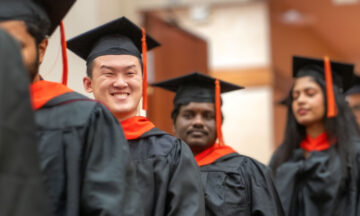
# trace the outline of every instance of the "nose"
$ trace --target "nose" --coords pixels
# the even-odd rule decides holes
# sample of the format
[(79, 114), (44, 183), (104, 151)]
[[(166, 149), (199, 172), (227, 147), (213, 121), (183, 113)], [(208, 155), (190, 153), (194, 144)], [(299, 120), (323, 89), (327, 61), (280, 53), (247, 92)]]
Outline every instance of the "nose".
[(122, 76), (118, 76), (114, 82), (113, 85), (114, 88), (123, 88), (128, 86), (127, 81), (126, 83), (126, 79), (125, 81)]
[(297, 103), (300, 104), (304, 104), (306, 102), (306, 98), (305, 94), (300, 93), (300, 94), (296, 100)]
[(204, 123), (203, 119), (201, 115), (196, 115), (194, 118), (193, 123), (193, 127), (197, 128), (201, 128), (204, 127)]

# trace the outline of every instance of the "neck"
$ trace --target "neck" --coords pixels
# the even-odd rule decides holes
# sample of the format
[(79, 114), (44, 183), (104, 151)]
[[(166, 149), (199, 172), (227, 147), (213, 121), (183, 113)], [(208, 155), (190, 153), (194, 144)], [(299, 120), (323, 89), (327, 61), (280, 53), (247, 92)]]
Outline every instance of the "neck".
[(119, 122), (121, 122), (125, 120), (133, 117), (137, 115), (135, 114), (138, 112), (132, 112), (128, 113), (113, 113), (116, 118)]
[(325, 130), (323, 122), (318, 122), (313, 124), (312, 124), (306, 127), (306, 131), (307, 135), (308, 135), (313, 138), (315, 138), (319, 136), (321, 134), (325, 132)]
[(41, 80), (40, 77), (39, 73), (37, 73), (32, 81), (32, 83), (33, 83), (37, 82)]

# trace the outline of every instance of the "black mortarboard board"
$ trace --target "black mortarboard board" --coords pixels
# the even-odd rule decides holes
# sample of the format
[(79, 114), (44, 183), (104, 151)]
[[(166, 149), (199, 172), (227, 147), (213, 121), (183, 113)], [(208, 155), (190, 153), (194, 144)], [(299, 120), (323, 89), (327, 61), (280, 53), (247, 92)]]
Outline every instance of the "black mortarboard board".
[[(307, 75), (319, 78), (324, 79), (324, 59), (319, 59), (297, 56), (293, 56), (293, 77), (307, 76)], [(353, 64), (330, 61), (333, 81), (334, 84), (344, 92), (351, 86), (354, 74), (353, 72), (354, 68)]]
[[(105, 55), (132, 55), (141, 59), (142, 47), (142, 31), (140, 28), (125, 17), (122, 17), (105, 24), (88, 31), (67, 41), (68, 48), (82, 58), (87, 61), (87, 65), (97, 57)], [(158, 42), (148, 35), (146, 35), (147, 50), (150, 50), (160, 45)]]
[[(162, 88), (176, 93), (174, 100), (174, 105), (185, 104), (192, 102), (208, 102), (215, 103), (215, 81), (216, 79), (198, 72), (194, 72), (189, 74), (164, 81), (151, 84), (154, 86)], [(240, 86), (227, 82), (219, 80), (221, 88), (221, 93), (229, 92), (235, 90), (243, 89), (244, 87)]]
[(355, 78), (353, 80), (352, 86), (347, 90), (345, 94), (348, 95), (356, 94), (360, 93), (360, 78), (359, 76), (355, 76)]
[(0, 0), (0, 21), (9, 20), (22, 20), (26, 22), (32, 21), (40, 26), (40, 27), (44, 28), (49, 25), (49, 30), (48, 35), (51, 35), (55, 30), (76, 0), (20, 0)]

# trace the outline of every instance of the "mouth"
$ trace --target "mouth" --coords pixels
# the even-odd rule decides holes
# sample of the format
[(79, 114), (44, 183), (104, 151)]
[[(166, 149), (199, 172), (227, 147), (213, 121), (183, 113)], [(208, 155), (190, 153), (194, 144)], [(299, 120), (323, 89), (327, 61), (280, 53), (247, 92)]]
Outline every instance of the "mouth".
[(111, 95), (112, 96), (118, 99), (123, 100), (121, 99), (126, 99), (130, 94), (131, 93), (123, 92), (113, 92), (115, 93), (110, 93)]
[(191, 136), (196, 138), (206, 136), (208, 135), (208, 132), (204, 130), (189, 130), (187, 134)]
[(297, 113), (300, 115), (306, 115), (308, 113), (308, 109), (302, 108), (301, 108), (297, 110)]

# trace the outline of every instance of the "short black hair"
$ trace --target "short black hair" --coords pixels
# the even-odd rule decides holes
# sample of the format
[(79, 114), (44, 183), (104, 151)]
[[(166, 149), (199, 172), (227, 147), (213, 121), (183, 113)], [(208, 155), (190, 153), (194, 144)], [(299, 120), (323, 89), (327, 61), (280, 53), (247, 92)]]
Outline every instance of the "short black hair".
[(39, 44), (48, 36), (50, 28), (50, 22), (46, 21), (40, 22), (42, 21), (36, 21), (38, 22), (32, 21), (25, 21), (27, 32), (34, 38), (37, 45)]

